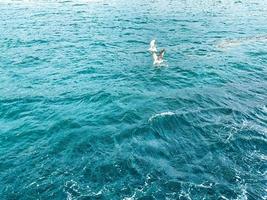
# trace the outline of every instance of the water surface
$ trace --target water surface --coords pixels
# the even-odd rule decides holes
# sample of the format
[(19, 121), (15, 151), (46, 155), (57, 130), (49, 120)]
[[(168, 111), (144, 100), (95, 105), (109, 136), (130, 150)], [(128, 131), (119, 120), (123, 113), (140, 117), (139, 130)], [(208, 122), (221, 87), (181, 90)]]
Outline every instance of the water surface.
[[(266, 199), (267, 147), (267, 23), (267, 1), (245, 0), (237, 1), (223, 0), (219, 1), (207, 0), (199, 2), (191, 0), (144, 1), (140, 0), (130, 1), (116, 0), (104, 1), (9, 1), (0, 2), (0, 173), (0, 199), (169, 199)], [(166, 48), (167, 67), (154, 67), (147, 49), (151, 39), (157, 39), (159, 47)]]

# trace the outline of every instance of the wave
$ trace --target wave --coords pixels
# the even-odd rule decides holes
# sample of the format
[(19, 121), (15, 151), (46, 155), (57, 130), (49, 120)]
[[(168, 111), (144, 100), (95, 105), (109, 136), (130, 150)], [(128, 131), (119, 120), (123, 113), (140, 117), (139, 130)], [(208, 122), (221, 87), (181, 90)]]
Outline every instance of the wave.
[(154, 120), (155, 118), (167, 116), (171, 116), (176, 114), (176, 113), (169, 111), (165, 112), (164, 112), (156, 114), (150, 117), (148, 121), (150, 122)]
[(219, 48), (226, 48), (238, 46), (251, 43), (256, 42), (267, 42), (267, 35), (264, 35), (260, 36), (253, 36), (240, 38), (232, 39), (228, 39), (220, 41), (216, 46)]

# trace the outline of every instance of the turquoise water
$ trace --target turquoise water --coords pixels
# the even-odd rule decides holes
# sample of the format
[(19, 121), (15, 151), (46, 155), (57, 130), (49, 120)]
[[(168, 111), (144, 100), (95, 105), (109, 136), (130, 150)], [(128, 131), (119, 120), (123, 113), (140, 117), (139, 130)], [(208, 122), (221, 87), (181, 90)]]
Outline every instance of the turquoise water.
[[(123, 199), (128, 200), (147, 199), (267, 199), (267, 10), (267, 1), (243, 0), (237, 1), (223, 0), (219, 1), (207, 0), (200, 2), (189, 0), (144, 1), (140, 0), (130, 1), (116, 0), (104, 1), (43, 1), (30, 2), (20, 1), (0, 2), (0, 185), (0, 199)], [(166, 48), (166, 66), (154, 67), (148, 50), (150, 39), (157, 39), (159, 48)]]

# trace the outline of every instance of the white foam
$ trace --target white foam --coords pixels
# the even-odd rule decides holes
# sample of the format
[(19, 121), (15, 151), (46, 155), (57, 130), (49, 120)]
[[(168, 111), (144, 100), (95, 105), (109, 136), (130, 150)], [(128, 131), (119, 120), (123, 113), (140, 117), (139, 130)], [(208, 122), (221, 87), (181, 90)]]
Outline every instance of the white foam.
[(245, 185), (241, 185), (240, 187), (241, 191), (241, 193), (242, 194), (238, 195), (237, 200), (247, 200), (248, 199), (247, 196), (247, 188), (246, 183)]
[(266, 114), (267, 112), (267, 108), (264, 104), (263, 109), (263, 110)]
[(217, 45), (218, 48), (227, 48), (239, 46), (245, 44), (256, 42), (266, 42), (267, 40), (267, 36), (265, 35), (261, 35), (263, 36), (254, 36), (241, 38), (231, 39), (227, 39), (219, 42)]
[(156, 118), (161, 117), (175, 115), (175, 113), (170, 111), (166, 111), (168, 112), (164, 112), (156, 114), (151, 117), (150, 117), (148, 121), (151, 121)]

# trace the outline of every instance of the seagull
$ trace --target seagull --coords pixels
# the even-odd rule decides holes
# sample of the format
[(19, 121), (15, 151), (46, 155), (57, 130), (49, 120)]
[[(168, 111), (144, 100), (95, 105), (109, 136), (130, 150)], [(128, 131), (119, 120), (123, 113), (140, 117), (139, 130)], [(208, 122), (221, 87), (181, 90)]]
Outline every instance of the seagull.
[(161, 50), (157, 56), (157, 53), (156, 40), (152, 40), (150, 43), (150, 47), (149, 50), (151, 53), (154, 61), (153, 62), (154, 65), (158, 65), (162, 63), (163, 63), (164, 60), (163, 59), (164, 54), (166, 50), (164, 49)]
[(159, 54), (158, 56), (156, 53), (157, 52), (152, 52), (152, 55), (154, 60), (153, 64), (156, 65), (158, 65), (164, 62), (163, 57), (166, 50), (164, 49), (162, 49)]

